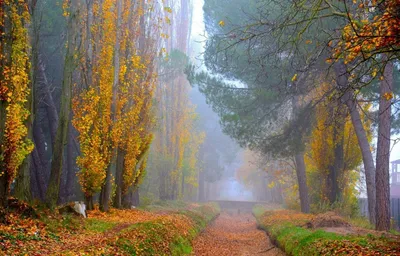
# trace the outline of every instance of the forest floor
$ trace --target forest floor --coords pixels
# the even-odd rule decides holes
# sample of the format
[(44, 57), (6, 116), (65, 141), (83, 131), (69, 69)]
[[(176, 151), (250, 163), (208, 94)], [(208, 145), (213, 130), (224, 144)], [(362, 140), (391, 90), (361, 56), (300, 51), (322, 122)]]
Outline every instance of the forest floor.
[[(191, 241), (219, 214), (219, 207), (215, 204), (200, 204), (177, 202), (162, 202), (158, 204), (149, 206), (144, 209), (133, 209), (125, 210), (111, 209), (107, 214), (97, 210), (89, 211), (87, 219), (71, 214), (60, 214), (46, 210), (35, 209), (22, 203), (13, 211), (0, 211), (0, 255), (114, 255), (189, 255), (192, 251)], [(25, 209), (32, 209), (29, 215)]]
[(193, 255), (202, 256), (215, 256), (234, 255), (238, 256), (257, 255), (286, 255), (273, 245), (264, 231), (257, 229), (256, 219), (249, 213), (243, 213), (243, 214), (223, 212), (220, 216), (199, 235), (193, 242)]

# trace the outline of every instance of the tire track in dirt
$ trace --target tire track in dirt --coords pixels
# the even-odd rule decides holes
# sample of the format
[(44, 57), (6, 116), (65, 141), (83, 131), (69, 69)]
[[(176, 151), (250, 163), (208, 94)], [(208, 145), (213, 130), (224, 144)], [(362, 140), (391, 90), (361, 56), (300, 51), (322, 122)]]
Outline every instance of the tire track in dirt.
[(273, 245), (264, 231), (258, 229), (254, 217), (250, 214), (230, 214), (224, 211), (212, 224), (193, 241), (193, 255), (202, 256), (240, 256), (261, 255), (259, 256), (285, 255), (282, 251), (275, 247)]

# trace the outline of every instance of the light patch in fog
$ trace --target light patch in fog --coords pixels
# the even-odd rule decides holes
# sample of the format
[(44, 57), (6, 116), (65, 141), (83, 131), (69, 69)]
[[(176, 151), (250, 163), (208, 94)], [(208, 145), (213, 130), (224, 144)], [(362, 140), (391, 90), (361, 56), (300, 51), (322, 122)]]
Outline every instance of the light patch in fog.
[(231, 177), (229, 179), (223, 180), (219, 182), (220, 194), (218, 200), (222, 200), (241, 201), (254, 201), (252, 192), (248, 190), (239, 182), (235, 179), (236, 178)]

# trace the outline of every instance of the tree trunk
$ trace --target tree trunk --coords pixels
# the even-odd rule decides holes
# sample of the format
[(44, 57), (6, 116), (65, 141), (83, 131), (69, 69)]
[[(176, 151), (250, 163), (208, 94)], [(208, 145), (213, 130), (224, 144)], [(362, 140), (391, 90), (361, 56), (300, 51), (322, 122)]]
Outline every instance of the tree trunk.
[(42, 171), (44, 169), (37, 148), (34, 148), (32, 153), (31, 154), (32, 159), (31, 172), (31, 177), (34, 177), (36, 183), (32, 184), (31, 182), (31, 187), (32, 191), (36, 191), (37, 192), (37, 196), (40, 200), (44, 200), (45, 196), (46, 183)]
[[(12, 41), (11, 28), (11, 24), (9, 16), (10, 10), (10, 6), (3, 1), (0, 4), (0, 69), (0, 83), (3, 83), (4, 79), (4, 67), (8, 67), (11, 62), (11, 47)], [(9, 179), (8, 175), (4, 161), (0, 161), (0, 169), (4, 174), (0, 176), (0, 206), (7, 207), (7, 198), (9, 194)], [(6, 109), (8, 105), (6, 100), (0, 99), (0, 145), (3, 145), (6, 139), (4, 135), (5, 135), (5, 125), (7, 117), (7, 113)], [(0, 147), (0, 155), (4, 155), (3, 147)]]
[(74, 60), (76, 33), (76, 29), (77, 13), (75, 9), (77, 5), (75, 1), (71, 1), (71, 12), (68, 24), (68, 36), (67, 51), (65, 59), (64, 69), (61, 98), (61, 105), (58, 125), (57, 130), (56, 140), (54, 143), (52, 158), (52, 163), (49, 183), (46, 195), (46, 204), (52, 209), (56, 206), (58, 198), (59, 198), (60, 182), (62, 170), (64, 151), (65, 146), (67, 143), (67, 138), (71, 108), (72, 81), (72, 77), (75, 67)]
[(345, 64), (341, 61), (334, 64), (335, 73), (336, 73), (338, 89), (343, 92), (341, 100), (348, 107), (353, 125), (358, 141), (361, 150), (365, 172), (367, 189), (368, 203), (369, 218), (371, 223), (375, 224), (376, 219), (375, 216), (376, 198), (375, 175), (375, 168), (372, 154), (366, 131), (365, 130), (361, 120), (360, 114), (357, 108), (357, 104), (353, 94), (352, 90), (349, 86), (348, 81), (348, 73)]
[[(121, 34), (122, 12), (122, 0), (116, 0), (117, 10), (117, 18), (116, 35), (116, 39), (114, 49), (114, 75), (112, 91), (111, 116), (112, 123), (114, 123), (116, 118), (116, 106), (118, 87), (119, 83), (120, 61), (120, 44)], [(100, 205), (100, 209), (106, 212), (109, 210), (109, 206), (111, 194), (111, 175), (116, 173), (116, 164), (118, 151), (117, 149), (119, 144), (115, 145), (112, 141), (113, 146), (112, 151), (112, 155), (110, 163), (107, 171), (105, 183), (102, 189)]]
[(298, 181), (301, 210), (304, 213), (309, 213), (310, 211), (310, 206), (308, 194), (308, 190), (306, 178), (306, 170), (304, 160), (304, 156), (301, 152), (295, 156), (296, 168), (296, 173)]
[(181, 186), (181, 191), (182, 199), (186, 199), (184, 198), (185, 194), (185, 174), (183, 171), (182, 175)]
[[(67, 168), (66, 167), (67, 175), (66, 173), (65, 194), (65, 199), (68, 201), (74, 194), (73, 188), (74, 182), (74, 180), (76, 176), (75, 168), (74, 153), (74, 129), (72, 124), (70, 121), (69, 126), (68, 137), (66, 162)], [(72, 120), (72, 116), (71, 114), (71, 119), (69, 120)]]
[(88, 210), (92, 210), (94, 209), (93, 196), (94, 195), (86, 196), (85, 194), (85, 199), (86, 209)]
[(128, 190), (128, 192), (122, 196), (122, 207), (128, 209), (132, 206), (133, 190), (132, 192), (133, 188), (132, 185)]
[(132, 205), (138, 207), (140, 203), (139, 188), (137, 188), (133, 191), (132, 200)]
[(44, 65), (42, 61), (40, 61), (39, 66), (39, 71), (42, 83), (40, 87), (43, 91), (37, 95), (39, 95), (43, 97), (43, 104), (46, 110), (49, 126), (50, 130), (51, 144), (53, 148), (54, 148), (56, 141), (57, 131), (59, 119), (56, 106), (51, 93), (50, 86), (49, 81), (48, 83), (46, 72), (45, 74), (45, 69)]
[[(30, 178), (30, 172), (32, 161), (32, 156), (30, 153), (24, 160), (22, 164), (18, 170), (14, 191), (14, 193), (15, 197), (23, 201), (28, 202), (32, 199), (31, 195)], [(31, 140), (31, 142), (33, 138), (32, 129), (32, 114), (31, 114), (26, 122), (26, 123), (28, 130), (27, 139)], [(29, 109), (32, 109), (32, 99), (29, 99), (27, 103), (30, 106)]]
[(329, 194), (328, 192), (328, 197), (331, 204), (335, 203), (340, 197), (340, 192), (339, 181), (340, 175), (343, 170), (344, 166), (344, 133), (346, 113), (345, 109), (342, 108), (346, 106), (339, 103), (337, 107), (337, 112), (335, 116), (333, 131), (334, 155), (334, 159), (333, 164), (329, 167), (328, 184)]
[(118, 208), (122, 208), (123, 184), (123, 179), (124, 159), (124, 152), (120, 149), (118, 149), (117, 161), (116, 166), (115, 182), (116, 188), (116, 193), (113, 201), (114, 205), (114, 207)]
[(204, 175), (205, 177), (204, 170), (200, 170), (199, 174), (199, 178), (198, 195), (198, 201), (200, 202), (204, 202), (205, 200), (205, 182)]
[(391, 101), (393, 94), (393, 63), (389, 61), (386, 65), (383, 76), (384, 78), (380, 85), (379, 119), (378, 130), (378, 135), (376, 161), (376, 203), (376, 230), (390, 230), (390, 181), (389, 172), (390, 150), (391, 113)]

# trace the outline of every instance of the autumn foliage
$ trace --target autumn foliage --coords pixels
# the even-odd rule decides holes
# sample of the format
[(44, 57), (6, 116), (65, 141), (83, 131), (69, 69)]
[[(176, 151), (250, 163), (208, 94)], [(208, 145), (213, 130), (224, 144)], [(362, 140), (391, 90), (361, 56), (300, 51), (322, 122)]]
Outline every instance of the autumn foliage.
[[(91, 69), (88, 80), (93, 82), (75, 88), (76, 95), (73, 101), (74, 116), (73, 123), (79, 134), (81, 153), (77, 160), (78, 165), (81, 169), (78, 175), (83, 190), (86, 196), (90, 197), (95, 193), (99, 192), (104, 184), (107, 170), (111, 163), (113, 157), (118, 151), (123, 160), (122, 174), (123, 180), (123, 194), (134, 184), (138, 184), (142, 177), (146, 167), (147, 152), (153, 137), (152, 132), (154, 121), (152, 110), (152, 100), (156, 81), (155, 64), (157, 51), (154, 39), (145, 36), (145, 28), (141, 23), (145, 16), (143, 3), (137, 5), (133, 8), (124, 8), (119, 15), (115, 0), (114, 1), (94, 2), (93, 12), (85, 15), (93, 15), (93, 19), (100, 22), (92, 25), (91, 31), (83, 35), (90, 38), (104, 38), (100, 41), (88, 41), (95, 50), (82, 59), (82, 66), (87, 67), (82, 71), (86, 72)], [(122, 1), (121, 5), (130, 6), (130, 1)], [(120, 29), (118, 36), (103, 36), (113, 34)], [(90, 67), (86, 63), (87, 58), (91, 60)], [(119, 66), (114, 64), (118, 55)], [(145, 45), (138, 44), (142, 40)]]
[[(396, 50), (400, 45), (399, 37), (400, 27), (400, 18), (398, 14), (399, 11), (400, 1), (396, 0), (382, 1), (377, 0), (369, 1), (359, 0), (354, 0), (353, 4), (357, 10), (353, 13), (349, 11), (348, 16), (348, 24), (343, 28), (341, 38), (335, 46), (334, 53), (332, 59), (344, 58), (346, 63), (350, 63), (358, 57), (365, 61), (378, 54), (383, 53), (389, 53)], [(377, 70), (375, 70), (371, 73), (376, 76)]]
[(28, 51), (29, 53), (28, 31), (26, 25), (30, 18), (27, 7), (27, 3), (22, 1), (7, 1), (1, 2), (0, 19), (0, 105), (1, 116), (0, 125), (0, 166), (2, 179), (5, 179), (7, 194), (9, 193), (10, 186), (17, 174), (18, 169), (27, 155), (33, 150), (33, 143), (27, 138), (28, 130), (25, 123), (30, 114), (29, 107), (30, 84), (29, 71), (30, 67)]

